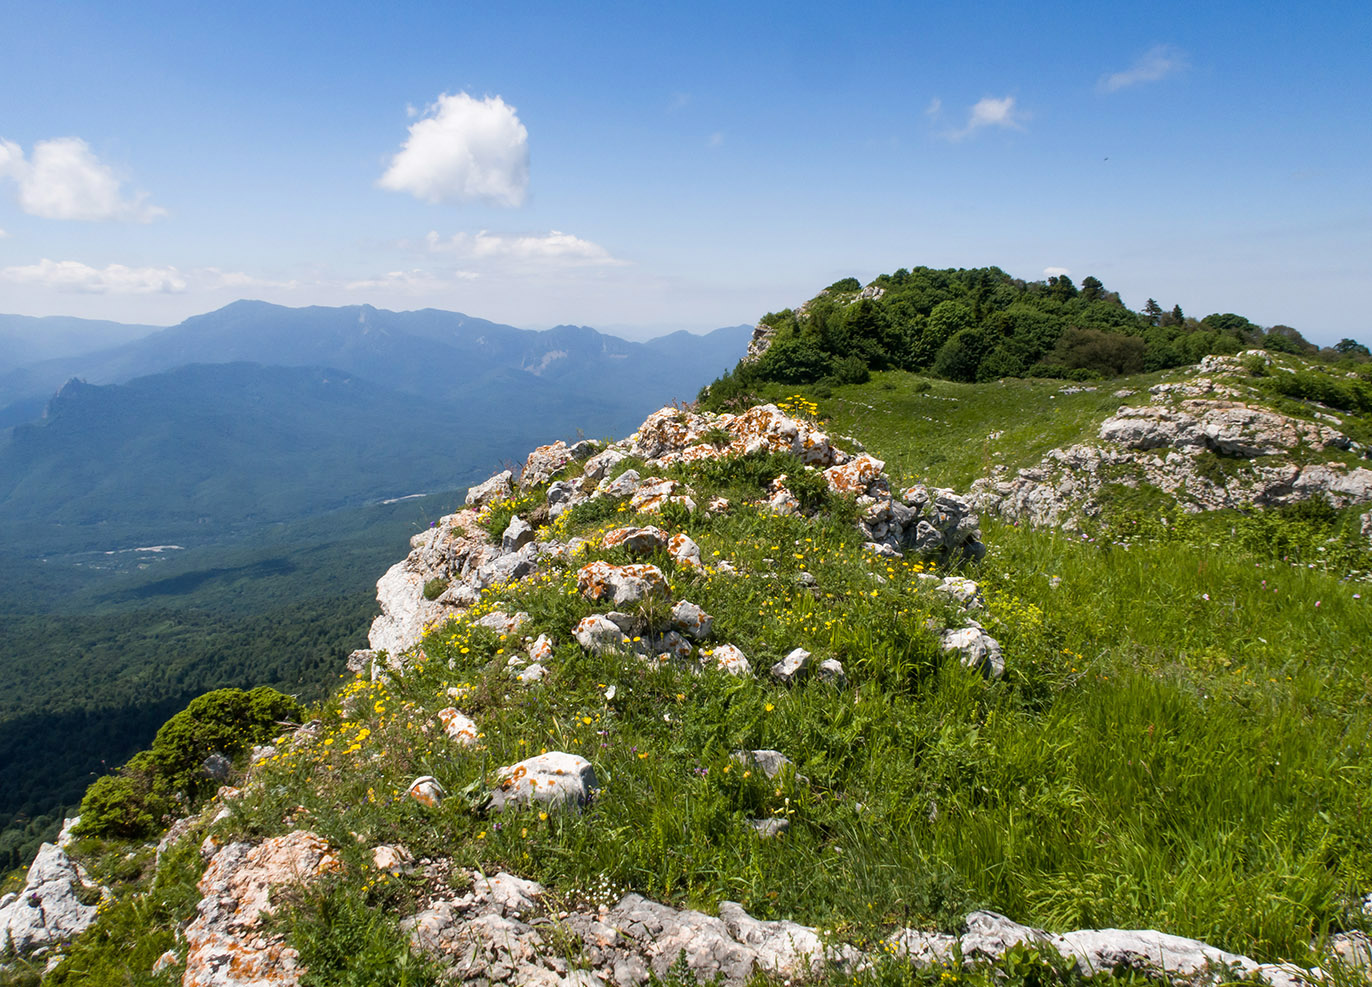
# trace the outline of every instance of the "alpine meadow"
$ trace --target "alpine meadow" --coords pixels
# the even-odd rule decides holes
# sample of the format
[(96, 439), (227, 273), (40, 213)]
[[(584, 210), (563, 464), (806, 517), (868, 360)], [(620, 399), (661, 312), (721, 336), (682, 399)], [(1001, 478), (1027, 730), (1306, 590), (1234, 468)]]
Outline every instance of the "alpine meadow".
[(436, 4), (242, 0), (232, 4), (5, 4), (0, 139), (0, 987), (1365, 987), (1372, 982), (1372, 228), (1371, 3), (930, 4), (777, 2)]

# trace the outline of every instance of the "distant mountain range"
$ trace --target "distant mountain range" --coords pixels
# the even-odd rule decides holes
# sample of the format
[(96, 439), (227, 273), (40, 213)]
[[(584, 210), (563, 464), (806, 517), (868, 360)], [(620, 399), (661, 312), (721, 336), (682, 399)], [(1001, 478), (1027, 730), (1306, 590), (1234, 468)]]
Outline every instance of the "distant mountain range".
[[(291, 308), (244, 300), (112, 347), (47, 357), (14, 366), (0, 377), (0, 528), (8, 550), (26, 554), (123, 548), (129, 540), (218, 540), (255, 525), (288, 521), (381, 499), (466, 486), (532, 446), (562, 438), (621, 434), (667, 400), (688, 399), (742, 355), (751, 329), (740, 325), (701, 336), (680, 332), (641, 344), (570, 325), (538, 333), (446, 311), (389, 312), (368, 306)], [(86, 339), (100, 338), (102, 324), (89, 324)], [(0, 331), (7, 331), (16, 317), (0, 317)]]

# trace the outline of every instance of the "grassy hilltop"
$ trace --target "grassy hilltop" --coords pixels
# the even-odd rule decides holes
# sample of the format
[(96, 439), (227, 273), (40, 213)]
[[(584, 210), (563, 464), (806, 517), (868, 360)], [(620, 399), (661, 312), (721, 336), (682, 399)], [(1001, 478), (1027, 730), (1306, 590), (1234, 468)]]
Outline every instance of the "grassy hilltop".
[[(625, 891), (710, 912), (732, 900), (757, 917), (816, 925), (833, 941), (871, 949), (896, 927), (956, 930), (969, 910), (985, 907), (1045, 929), (1156, 928), (1263, 960), (1318, 964), (1330, 934), (1369, 927), (1363, 897), (1372, 893), (1372, 558), (1356, 505), (1190, 513), (1176, 500), (1130, 486), (1071, 532), (981, 519), (986, 556), (955, 571), (978, 582), (984, 607), (972, 612), (1003, 649), (1005, 675), (989, 680), (942, 649), (935, 629), (966, 616), (927, 576), (953, 573), (953, 562), (866, 552), (852, 499), (810, 482), (794, 458), (750, 454), (658, 470), (691, 488), (696, 503), (638, 515), (626, 498), (599, 497), (549, 519), (546, 483), (486, 510), (481, 520), (497, 539), (515, 514), (533, 521), (541, 539), (587, 539), (582, 555), (545, 561), (536, 577), (492, 587), (466, 612), (433, 628), (403, 673), (374, 681), (359, 675), (305, 715), (322, 721), (316, 733), (261, 758), (239, 797), (211, 804), (191, 838), (153, 869), (158, 824), (88, 834), (72, 851), (116, 892), (45, 983), (179, 983), (182, 966), (148, 972), (195, 910), (200, 840), (260, 839), (307, 827), (336, 849), (341, 868), (279, 901), (277, 925), (318, 984), (436, 983), (437, 967), (410, 954), (398, 922), (448, 888), (434, 874), (377, 872), (370, 847), (401, 843), (416, 858), (451, 861), (457, 892), (462, 868), (517, 873), (549, 889), (549, 913), (614, 903)], [(1030, 468), (1052, 449), (1092, 440), (1127, 392), (1194, 377), (1194, 369), (1165, 367), (1106, 380), (1093, 391), (1045, 377), (960, 382), (870, 366), (847, 383), (827, 370), (805, 385), (734, 373), (702, 405), (766, 401), (824, 428), (838, 446), (884, 459), (893, 491), (915, 483), (964, 489), (997, 467)], [(716, 629), (699, 653), (731, 643), (749, 657), (755, 677), (642, 661), (625, 650), (588, 652), (569, 633), (582, 617), (608, 609), (578, 589), (577, 573), (590, 559), (657, 564), (669, 593), (628, 609), (652, 626), (681, 598), (713, 614)], [(602, 790), (584, 811), (483, 812), (480, 801), (496, 770), (546, 749), (580, 753), (592, 762)], [(889, 962), (819, 977), (838, 983), (1075, 983), (1091, 979), (1027, 952), (996, 972)], [(698, 542), (704, 565), (687, 566), (662, 549), (640, 558), (603, 542), (610, 529), (650, 523)], [(845, 680), (775, 681), (766, 669), (796, 647), (843, 662)], [(151, 757), (129, 775), (138, 805), (176, 816), (186, 812)], [(1356, 404), (1362, 379), (1283, 352), (1291, 376)], [(554, 644), (542, 682), (517, 682), (507, 663), (540, 633)], [(1254, 399), (1294, 414), (1318, 411), (1285, 382), (1274, 387), (1254, 368)], [(473, 719), (481, 735), (470, 748), (444, 734), (437, 711), (451, 705)], [(783, 516), (760, 504), (784, 472), (808, 511)], [(794, 762), (771, 779), (733, 753), (775, 748)], [(1341, 407), (1342, 429), (1359, 444), (1372, 438), (1372, 407)], [(417, 775), (434, 775), (449, 797), (428, 807), (405, 794)], [(518, 635), (505, 636), (476, 622), (493, 611), (530, 614)], [(786, 820), (784, 835), (760, 839), (756, 821)], [(614, 469), (654, 473), (632, 457)], [(0, 983), (32, 976), (17, 965)], [(720, 495), (729, 509), (702, 509)], [(555, 478), (576, 479), (575, 461)]]

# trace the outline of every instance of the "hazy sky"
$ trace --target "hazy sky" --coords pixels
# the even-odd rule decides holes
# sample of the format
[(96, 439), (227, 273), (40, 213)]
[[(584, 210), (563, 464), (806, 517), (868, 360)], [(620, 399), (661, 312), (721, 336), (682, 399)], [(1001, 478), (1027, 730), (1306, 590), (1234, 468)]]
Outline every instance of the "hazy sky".
[(1053, 268), (1098, 277), (1136, 309), (1150, 296), (1195, 315), (1234, 310), (1262, 324), (1291, 323), (1316, 342), (1372, 336), (1372, 3), (925, 4), (687, 3), (184, 3), (0, 3), (0, 311), (168, 324), (244, 296), (292, 305), (369, 303), (388, 308), (442, 307), (517, 325), (704, 329), (755, 320), (849, 274), (864, 281), (902, 266), (996, 266), (1030, 280)]

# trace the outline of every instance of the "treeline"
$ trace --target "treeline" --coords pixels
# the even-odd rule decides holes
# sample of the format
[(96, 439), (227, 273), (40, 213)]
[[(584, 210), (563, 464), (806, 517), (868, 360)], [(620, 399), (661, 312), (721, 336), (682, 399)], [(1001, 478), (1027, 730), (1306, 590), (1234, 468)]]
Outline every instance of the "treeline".
[(1097, 278), (1085, 277), (1079, 287), (1066, 274), (1034, 282), (1013, 278), (997, 267), (941, 270), (919, 267), (880, 276), (866, 289), (853, 277), (837, 282), (797, 309), (770, 313), (760, 320), (773, 331), (770, 346), (758, 361), (742, 363), (707, 389), (712, 400), (726, 399), (761, 381), (795, 384), (822, 382), (858, 383), (874, 371), (893, 369), (928, 372), (951, 380), (969, 382), (1031, 376), (1091, 379), (1192, 364), (1209, 354), (1232, 354), (1252, 347), (1334, 360), (1368, 361), (1368, 347), (1349, 338), (1322, 350), (1289, 326), (1262, 327), (1235, 313), (1215, 313), (1196, 320), (1175, 305), (1169, 310), (1150, 298), (1141, 312), (1131, 310)]
[(89, 784), (147, 745), (165, 721), (195, 697), (215, 688), (269, 685), (307, 701), (324, 696), (337, 682), (349, 651), (365, 646), (366, 630), (375, 611), (374, 592), (369, 589), (329, 598), (302, 601), (265, 613), (229, 616), (174, 610), (82, 616), (70, 615), (11, 616), (0, 618), (0, 679), (7, 684), (0, 698), (0, 874), (29, 860), (43, 838), (51, 838), (63, 810), (77, 805)]

